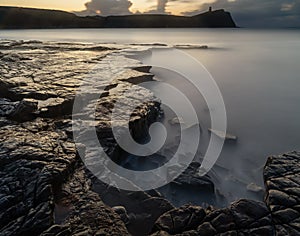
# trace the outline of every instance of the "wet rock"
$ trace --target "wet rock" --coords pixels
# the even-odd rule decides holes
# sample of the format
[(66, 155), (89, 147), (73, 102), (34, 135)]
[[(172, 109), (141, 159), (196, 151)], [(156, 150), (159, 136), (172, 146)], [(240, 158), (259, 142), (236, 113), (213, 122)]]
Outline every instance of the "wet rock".
[[(91, 181), (88, 179), (85, 168), (79, 168), (70, 179), (67, 183), (65, 183), (56, 195), (56, 202), (60, 202), (59, 207), (67, 207), (70, 209), (64, 221), (59, 225), (52, 226), (41, 234), (42, 236), (59, 235), (129, 235), (124, 223), (114, 209), (110, 208), (103, 203), (98, 194), (97, 194), (91, 190)], [(117, 212), (120, 212), (120, 208), (118, 208)], [(59, 218), (59, 215), (55, 216)]]
[[(191, 206), (184, 206), (187, 208), (196, 208), (200, 213), (198, 218), (194, 216), (189, 218), (186, 214), (184, 214), (181, 208), (174, 210), (172, 217), (167, 215), (159, 219), (155, 225), (154, 231), (157, 231), (152, 235), (164, 235), (166, 232), (172, 235), (178, 234), (183, 235), (274, 235), (274, 229), (272, 225), (272, 220), (270, 212), (264, 203), (247, 200), (241, 200), (234, 203), (228, 208), (214, 210), (210, 212), (206, 212), (202, 209)], [(175, 226), (177, 226), (175, 231)]]
[[(94, 45), (76, 44), (35, 43), (25, 42), (20, 42), (16, 45), (7, 44), (7, 49), (5, 55), (0, 58), (0, 71), (2, 76), (0, 82), (0, 89), (1, 95), (14, 101), (21, 100), (24, 98), (30, 98), (40, 100), (46, 100), (52, 98), (70, 99), (74, 94), (77, 87), (79, 87), (83, 80), (85, 75), (90, 73), (91, 68), (110, 52), (108, 48), (104, 47), (100, 50), (87, 50), (95, 47)], [(25, 58), (35, 58), (31, 60), (25, 60)], [(63, 49), (66, 51), (62, 53)]]
[[(211, 205), (215, 203), (216, 199), (216, 193), (215, 189), (214, 184), (211, 179), (208, 175), (203, 176), (199, 175), (199, 169), (201, 164), (197, 162), (192, 162), (176, 179), (176, 176), (183, 170), (181, 169), (185, 167), (178, 164), (178, 165), (171, 166), (168, 170), (168, 178), (172, 181), (167, 185), (162, 187), (159, 191), (176, 206), (179, 207), (185, 204), (192, 203), (190, 204), (200, 205), (204, 207), (207, 205)], [(186, 158), (183, 155), (182, 158)]]
[(51, 130), (37, 129), (33, 131), (26, 129), (29, 125), (24, 124), (24, 128), (17, 124), (8, 124), (0, 128), (0, 179), (1, 199), (0, 228), (3, 235), (17, 235), (38, 234), (53, 224), (53, 189), (67, 178), (77, 160), (76, 150), (74, 144), (69, 143), (69, 149), (65, 151), (64, 147), (68, 142), (61, 136), (59, 131)]
[(156, 222), (154, 227), (154, 231), (165, 231), (171, 234), (177, 234), (197, 228), (198, 225), (202, 222), (206, 215), (206, 214), (203, 208), (195, 206), (190, 206), (186, 205), (179, 208), (170, 211), (166, 213), (159, 217), (159, 218)]
[(71, 231), (70, 231), (68, 226), (60, 225), (54, 225), (52, 226), (41, 234), (41, 235), (46, 236), (52, 236), (56, 235), (63, 236), (67, 236), (71, 235)]
[(122, 221), (126, 224), (130, 223), (129, 222), (129, 217), (125, 208), (126, 207), (120, 206), (116, 206), (111, 208), (118, 214), (119, 215), (120, 215)]
[(298, 235), (300, 231), (300, 180), (300, 167), (299, 163), (300, 159), (300, 152), (293, 152), (277, 156), (273, 156), (269, 158), (264, 169), (264, 178), (266, 186), (266, 192), (265, 201), (271, 211), (277, 234), (278, 235)]
[(3, 98), (5, 99), (0, 99), (0, 115), (16, 121), (22, 122), (25, 121), (32, 120), (35, 118), (35, 114), (37, 110), (37, 101), (36, 101), (32, 99), (23, 99), (22, 101), (18, 102), (13, 102), (8, 99)]
[[(122, 128), (129, 124), (126, 106), (133, 110), (130, 115), (129, 125), (132, 136), (137, 139), (148, 134), (148, 127), (156, 118), (160, 110), (160, 102), (147, 90), (135, 85), (140, 82), (151, 80), (153, 75), (147, 73), (150, 68), (143, 68), (137, 60), (128, 59), (120, 54), (108, 56), (113, 50), (97, 45), (73, 44), (62, 44), (20, 41), (2, 43), (6, 50), (5, 57), (1, 55), (0, 71), (3, 75), (0, 81), (0, 91), (3, 98), (0, 103), (1, 118), (0, 143), (0, 164), (1, 195), (0, 230), (6, 235), (25, 235), (29, 234), (56, 235), (128, 235), (124, 220), (132, 231), (138, 224), (144, 234), (150, 231), (153, 224), (159, 216), (173, 207), (168, 201), (159, 196), (153, 197), (143, 192), (115, 194), (118, 205), (124, 205), (128, 214), (123, 212), (119, 215), (103, 203), (99, 195), (105, 198), (105, 194), (95, 193), (91, 187), (91, 178), (81, 166), (72, 140), (74, 125), (70, 118), (71, 113), (82, 122), (88, 122), (91, 129), (96, 128), (100, 141), (113, 158), (119, 158), (119, 149), (111, 131), (111, 114), (116, 102), (121, 101), (124, 107), (120, 109), (118, 124)], [(79, 94), (82, 106), (72, 110), (75, 96), (78, 88), (83, 83), (87, 93)], [(115, 193), (114, 188), (106, 188), (108, 194)], [(120, 73), (112, 74), (111, 67), (118, 69)], [(93, 122), (89, 115), (96, 110)], [(92, 98), (91, 104), (84, 106), (85, 102)], [(93, 154), (85, 152), (87, 159)], [(129, 94), (125, 94), (128, 89), (132, 90)], [(98, 78), (91, 82), (90, 78)], [(92, 107), (94, 101), (97, 107)], [(85, 150), (84, 144), (81, 150)], [(135, 205), (138, 201), (140, 206)], [(94, 70), (95, 65), (99, 66)]]
[(8, 99), (2, 98), (0, 98), (0, 116), (6, 117), (13, 113), (16, 108), (18, 104), (18, 102), (13, 102)]
[[(206, 212), (206, 215), (202, 222), (196, 227), (194, 226), (192, 230), (185, 230), (186, 225), (178, 230), (177, 232), (181, 231), (180, 235), (273, 235), (299, 235), (300, 230), (299, 227), (299, 209), (300, 193), (299, 188), (300, 167), (299, 163), (300, 157), (300, 152), (292, 152), (283, 155), (270, 157), (267, 162), (264, 169), (264, 175), (266, 190), (265, 202), (258, 202), (244, 199), (233, 203), (227, 208), (221, 209), (213, 209), (209, 212)], [(153, 235), (160, 235), (177, 234), (169, 228), (171, 227), (162, 227), (172, 220), (167, 217), (165, 221), (158, 221), (155, 226)], [(255, 190), (258, 190), (257, 186), (249, 186)]]
[(20, 101), (13, 111), (13, 112), (9, 114), (10, 119), (21, 122), (26, 121), (32, 120), (35, 118), (35, 114), (37, 110), (38, 106), (38, 102), (32, 99), (22, 99), (24, 100)]
[(98, 193), (101, 197), (104, 203), (112, 207), (122, 205), (126, 210), (129, 220), (127, 227), (129, 231), (132, 235), (148, 235), (150, 232), (156, 220), (164, 213), (174, 208), (168, 201), (161, 197), (153, 197), (142, 191), (136, 192), (126, 191), (109, 186), (103, 183), (96, 179), (93, 179), (93, 190)]
[(192, 162), (186, 170), (176, 179), (175, 180), (172, 184), (179, 184), (185, 186), (191, 186), (196, 190), (204, 190), (208, 192), (214, 193), (214, 185), (211, 179), (207, 175), (205, 176), (200, 176), (199, 173), (199, 169), (201, 165), (200, 163), (196, 162)]

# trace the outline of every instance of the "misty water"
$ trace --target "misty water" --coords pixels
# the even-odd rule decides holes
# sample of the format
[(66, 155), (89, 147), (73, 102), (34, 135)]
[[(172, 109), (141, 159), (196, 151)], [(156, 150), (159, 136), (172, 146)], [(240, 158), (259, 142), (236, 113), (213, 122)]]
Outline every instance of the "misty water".
[[(210, 173), (217, 188), (230, 201), (243, 197), (261, 200), (261, 196), (248, 192), (246, 186), (251, 183), (263, 187), (263, 181), (262, 170), (268, 156), (294, 150), (300, 148), (300, 30), (266, 30), (244, 29), (71, 29), (67, 30), (0, 30), (0, 39), (32, 39), (52, 41), (70, 41), (131, 44), (136, 43), (145, 43), (188, 44), (207, 45), (209, 49), (188, 49), (184, 51), (196, 59), (205, 66), (216, 82), (222, 94), (226, 107), (228, 132), (237, 136), (239, 140), (235, 143), (225, 143), (224, 147), (216, 165)], [(209, 135), (207, 131), (210, 125), (210, 117), (203, 99), (189, 84), (182, 84), (180, 77), (160, 68), (153, 68), (152, 72), (156, 75), (156, 79), (176, 84), (180, 89), (186, 92), (197, 110), (204, 136), (204, 142), (208, 139)], [(172, 201), (177, 205), (187, 202), (199, 203), (199, 199), (188, 192), (177, 194)], [(167, 122), (175, 115), (166, 109), (163, 121), (169, 130), (174, 130), (176, 136), (176, 129)], [(146, 63), (150, 61), (148, 54), (138, 58)], [(154, 52), (163, 55), (163, 50), (159, 50)], [(171, 197), (166, 192), (167, 198)]]

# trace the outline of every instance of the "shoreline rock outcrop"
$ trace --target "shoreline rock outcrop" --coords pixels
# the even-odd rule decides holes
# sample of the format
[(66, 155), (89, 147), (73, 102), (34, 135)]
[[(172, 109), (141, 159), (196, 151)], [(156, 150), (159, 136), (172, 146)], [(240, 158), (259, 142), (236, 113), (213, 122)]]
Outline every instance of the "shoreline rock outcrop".
[[(82, 82), (89, 82), (90, 77), (97, 76), (97, 81), (89, 87), (89, 95), (102, 94), (96, 99), (95, 120), (90, 125), (95, 128), (100, 141), (106, 148), (106, 153), (117, 162), (122, 152), (112, 134), (110, 116), (115, 103), (120, 98), (125, 105), (130, 105), (132, 99), (142, 104), (134, 109), (134, 114), (129, 119), (129, 127), (133, 136), (137, 139), (147, 134), (148, 127), (160, 113), (160, 105), (151, 92), (135, 87), (138, 82), (151, 80), (153, 76), (149, 72), (150, 68), (135, 60), (126, 58), (122, 52), (125, 46), (93, 45), (89, 44), (4, 41), (0, 41), (0, 89), (1, 93), (0, 104), (0, 235), (104, 235), (269, 235), (298, 235), (300, 231), (300, 179), (300, 152), (294, 152), (269, 158), (264, 169), (264, 176), (266, 188), (265, 202), (242, 199), (223, 209), (205, 208), (198, 206), (186, 205), (176, 208), (157, 191), (139, 192), (123, 191), (108, 185), (96, 179), (83, 164), (78, 153), (78, 147), (85, 151), (85, 145), (75, 147), (73, 139), (72, 116), (84, 118), (91, 107), (84, 107), (78, 110), (71, 109), (75, 98), (76, 90)], [(209, 178), (201, 179), (189, 174), (195, 172), (199, 166), (194, 162), (188, 171), (179, 177), (175, 185), (188, 184), (197, 188), (206, 187), (212, 192), (214, 187)], [(120, 110), (119, 122), (120, 126), (128, 124), (127, 115)], [(110, 68), (117, 68), (122, 72), (115, 76)], [(132, 89), (128, 99), (126, 92), (128, 88)], [(153, 102), (144, 102), (150, 97)], [(86, 153), (87, 159), (92, 153)]]
[[(221, 209), (205, 209), (193, 206), (187, 205), (181, 207), (170, 211), (161, 216), (155, 223), (152, 236), (167, 235), (187, 235), (185, 236), (200, 235), (210, 236), (217, 235), (259, 235), (263, 236), (268, 235), (277, 235), (281, 236), (288, 235), (299, 235), (300, 231), (300, 211), (299, 207), (300, 199), (300, 192), (298, 191), (300, 186), (299, 178), (300, 174), (300, 152), (292, 152), (281, 155), (269, 157), (264, 169), (264, 177), (266, 188), (265, 197), (265, 201), (261, 202), (244, 199), (239, 200), (231, 204), (229, 207)], [(202, 212), (201, 217), (197, 217), (197, 212)]]

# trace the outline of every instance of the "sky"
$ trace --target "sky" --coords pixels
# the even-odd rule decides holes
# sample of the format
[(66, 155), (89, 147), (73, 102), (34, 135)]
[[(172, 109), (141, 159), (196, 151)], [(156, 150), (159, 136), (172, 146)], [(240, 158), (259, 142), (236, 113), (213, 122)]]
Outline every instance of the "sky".
[(16, 6), (40, 8), (65, 10), (66, 11), (74, 12), (79, 15), (93, 15), (97, 14), (104, 15), (118, 15), (142, 13), (147, 14), (153, 13), (162, 14), (189, 15), (194, 15), (206, 11), (211, 6), (215, 9), (223, 8), (231, 13), (234, 19), (239, 26), (246, 27), (300, 27), (300, 0), (73, 0), (69, 1), (57, 0), (0, 0), (0, 5), (5, 6)]

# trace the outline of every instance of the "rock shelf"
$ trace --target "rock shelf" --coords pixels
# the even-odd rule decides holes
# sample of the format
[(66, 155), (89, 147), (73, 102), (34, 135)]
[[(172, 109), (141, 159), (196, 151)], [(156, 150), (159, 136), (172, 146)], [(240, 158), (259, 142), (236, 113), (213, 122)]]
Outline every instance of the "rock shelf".
[[(122, 127), (128, 125), (132, 135), (136, 140), (147, 135), (149, 125), (157, 119), (161, 113), (160, 102), (150, 91), (137, 86), (138, 83), (153, 80), (153, 75), (149, 72), (150, 68), (135, 60), (127, 58), (125, 54), (148, 49), (146, 47), (131, 45), (112, 45), (1, 40), (0, 45), (0, 196), (0, 235), (148, 235), (300, 235), (300, 152), (293, 152), (269, 158), (264, 169), (265, 189), (265, 202), (258, 202), (242, 199), (223, 209), (205, 208), (198, 206), (186, 205), (176, 208), (158, 192), (154, 190), (146, 192), (128, 192), (109, 186), (95, 178), (82, 163), (78, 150), (86, 150), (84, 145), (76, 147), (73, 140), (72, 117), (79, 118), (84, 122), (90, 122), (90, 127), (95, 128), (100, 142), (111, 159), (118, 162), (124, 152), (117, 144), (112, 132), (110, 117), (116, 101), (121, 100), (125, 107), (132, 105), (132, 100), (138, 103), (128, 121), (125, 111), (119, 110), (118, 125)], [(214, 185), (208, 177), (199, 179), (194, 172), (199, 167), (197, 163), (193, 163), (173, 184), (180, 186), (186, 184), (200, 188), (209, 188), (210, 193), (214, 191)], [(85, 96), (94, 98), (95, 110), (88, 106), (73, 110), (73, 104), (79, 88), (83, 84), (87, 92)], [(93, 122), (86, 118), (91, 110), (95, 112)], [(87, 160), (92, 153), (84, 153)]]

